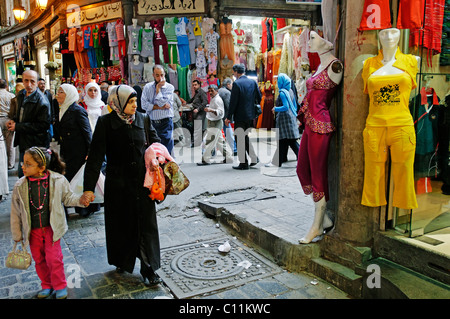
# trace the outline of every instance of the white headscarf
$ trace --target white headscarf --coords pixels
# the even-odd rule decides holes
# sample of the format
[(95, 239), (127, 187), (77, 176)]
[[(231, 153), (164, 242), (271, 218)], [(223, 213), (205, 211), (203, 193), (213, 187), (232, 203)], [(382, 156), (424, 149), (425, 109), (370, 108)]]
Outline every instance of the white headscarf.
[[(102, 115), (102, 109), (105, 105), (103, 101), (101, 99), (101, 93), (100, 88), (97, 83), (93, 82), (91, 82), (86, 85), (85, 90), (84, 102), (85, 102), (92, 131), (94, 131), (94, 130), (98, 117)], [(95, 98), (91, 98), (88, 93), (89, 88), (90, 88), (94, 86), (97, 90), (97, 94)]]
[(66, 97), (63, 103), (60, 105), (59, 118), (61, 120), (65, 112), (67, 111), (68, 107), (79, 100), (79, 95), (77, 90), (76, 87), (70, 84), (62, 84), (59, 88), (63, 89), (66, 94)]

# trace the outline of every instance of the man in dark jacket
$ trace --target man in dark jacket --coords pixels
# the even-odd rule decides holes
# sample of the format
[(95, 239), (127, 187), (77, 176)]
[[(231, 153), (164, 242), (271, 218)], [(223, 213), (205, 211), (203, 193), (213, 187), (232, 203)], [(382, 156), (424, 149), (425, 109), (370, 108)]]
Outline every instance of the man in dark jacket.
[(105, 104), (105, 105), (109, 104), (107, 102), (109, 94), (108, 93), (109, 83), (107, 81), (103, 81), (100, 86), (101, 92), (101, 99)]
[(14, 146), (19, 146), (19, 161), (18, 174), (19, 178), (23, 176), (22, 165), (25, 150), (33, 146), (39, 146), (48, 148), (50, 144), (50, 136), (49, 132), (50, 124), (50, 105), (46, 97), (37, 89), (38, 79), (38, 75), (36, 71), (32, 70), (27, 70), (22, 73), (23, 83), (25, 89), (20, 92), (17, 97), (17, 112), (14, 118), (7, 123), (8, 130), (15, 132)]
[(251, 159), (250, 166), (256, 165), (259, 161), (248, 136), (253, 126), (253, 122), (256, 116), (255, 109), (255, 104), (260, 104), (261, 99), (262, 97), (256, 82), (244, 75), (245, 71), (244, 65), (240, 64), (235, 64), (233, 67), (233, 75), (237, 78), (232, 87), (229, 110), (225, 124), (228, 125), (232, 119), (234, 119), (235, 125), (235, 137), (237, 145), (238, 156), (240, 164), (237, 166), (233, 166), (234, 169), (244, 170), (249, 169), (249, 163), (248, 156)]
[(49, 107), (51, 124), (50, 127), (50, 140), (53, 136), (53, 125), (55, 121), (55, 116), (53, 110), (54, 110), (52, 106), (53, 97), (50, 91), (51, 90), (46, 89), (46, 84), (45, 79), (41, 78), (39, 78), (38, 84), (38, 88), (48, 100), (49, 101), (50, 109)]

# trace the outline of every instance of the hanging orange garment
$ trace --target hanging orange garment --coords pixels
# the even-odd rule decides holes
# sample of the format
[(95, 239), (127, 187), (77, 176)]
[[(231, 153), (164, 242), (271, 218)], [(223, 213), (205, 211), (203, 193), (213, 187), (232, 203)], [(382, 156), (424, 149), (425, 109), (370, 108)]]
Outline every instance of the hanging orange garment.
[(424, 13), (425, 7), (425, 0), (400, 0), (399, 6), (399, 10), (397, 22), (397, 29), (418, 29), (422, 28), (423, 24)]
[(410, 30), (410, 45), (415, 47), (420, 45), (429, 50), (427, 58), (428, 65), (431, 66), (431, 55), (438, 54), (441, 52), (441, 45), (443, 24), (444, 14), (445, 0), (427, 0), (424, 10), (425, 10), (425, 18), (423, 28), (415, 29)]
[(267, 38), (267, 27), (265, 21), (266, 23), (267, 18), (264, 18), (261, 22), (262, 31), (261, 44), (261, 53), (263, 53), (267, 51), (267, 45), (268, 47)]
[(231, 20), (227, 20), (226, 24), (225, 22), (220, 22), (219, 26), (219, 30), (220, 34), (219, 43), (221, 59), (223, 59), (226, 55), (229, 60), (234, 60), (234, 42), (233, 37), (231, 32), (232, 30), (232, 25)]
[(273, 54), (273, 74), (274, 76), (278, 75), (279, 71), (279, 69), (281, 58), (281, 54), (282, 50), (280, 49), (276, 50), (275, 51)]
[(391, 27), (390, 10), (389, 0), (365, 0), (364, 5), (363, 13), (360, 24), (359, 31), (370, 30), (375, 30), (389, 28)]
[[(264, 108), (264, 102), (265, 98), (264, 89), (265, 91), (263, 84), (260, 88), (261, 93), (262, 97), (260, 104), (261, 108), (262, 112)], [(256, 128), (261, 128), (262, 118), (264, 116), (260, 115), (258, 118)]]

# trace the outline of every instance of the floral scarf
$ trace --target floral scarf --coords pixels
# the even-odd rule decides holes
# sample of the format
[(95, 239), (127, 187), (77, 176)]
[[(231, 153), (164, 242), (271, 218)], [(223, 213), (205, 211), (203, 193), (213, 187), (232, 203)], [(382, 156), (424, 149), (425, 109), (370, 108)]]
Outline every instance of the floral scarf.
[(109, 88), (108, 93), (109, 91), (108, 105), (116, 112), (120, 119), (124, 121), (127, 124), (131, 124), (135, 119), (135, 115), (129, 115), (124, 113), (125, 108), (130, 98), (137, 96), (136, 91), (131, 87), (127, 85), (117, 85)]

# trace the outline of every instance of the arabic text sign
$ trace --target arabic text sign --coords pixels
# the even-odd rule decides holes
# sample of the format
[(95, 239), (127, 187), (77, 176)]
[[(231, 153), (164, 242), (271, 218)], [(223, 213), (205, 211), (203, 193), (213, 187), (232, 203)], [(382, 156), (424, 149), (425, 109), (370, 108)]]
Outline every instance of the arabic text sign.
[(204, 13), (205, 11), (205, 0), (138, 0), (138, 14), (141, 15), (176, 14), (181, 14)]
[(122, 7), (121, 2), (117, 2), (111, 3), (94, 7), (90, 7), (85, 9), (78, 7), (72, 7), (72, 12), (66, 14), (68, 28), (74, 27), (101, 22), (106, 20), (110, 20), (122, 18)]

